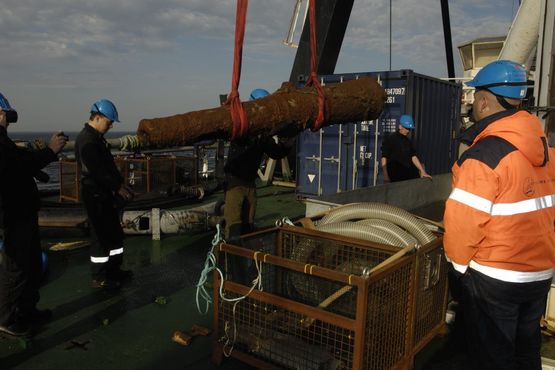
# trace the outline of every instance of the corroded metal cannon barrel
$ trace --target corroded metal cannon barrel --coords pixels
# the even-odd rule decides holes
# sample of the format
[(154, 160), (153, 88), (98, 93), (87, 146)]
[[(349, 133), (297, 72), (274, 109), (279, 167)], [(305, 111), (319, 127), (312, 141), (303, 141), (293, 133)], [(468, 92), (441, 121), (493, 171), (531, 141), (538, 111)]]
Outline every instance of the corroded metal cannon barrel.
[[(290, 82), (285, 82), (277, 91), (265, 98), (243, 103), (249, 122), (248, 135), (274, 135), (287, 128), (290, 133), (291, 128), (299, 131), (313, 127), (318, 111), (318, 94), (314, 87), (298, 89)], [(168, 147), (188, 145), (205, 139), (230, 139), (232, 128), (230, 112), (228, 105), (215, 108), (197, 111), (166, 117), (140, 120), (137, 134), (142, 148)], [(362, 77), (358, 79), (324, 86), (324, 93), (326, 98), (325, 125), (354, 122), (375, 119), (382, 113), (386, 97), (385, 92), (375, 79), (368, 77)]]

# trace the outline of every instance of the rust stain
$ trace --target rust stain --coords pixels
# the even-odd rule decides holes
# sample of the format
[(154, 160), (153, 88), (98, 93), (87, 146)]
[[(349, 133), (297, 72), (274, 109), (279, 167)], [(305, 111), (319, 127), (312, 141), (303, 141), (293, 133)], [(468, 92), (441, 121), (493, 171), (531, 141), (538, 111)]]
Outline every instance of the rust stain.
[[(284, 82), (278, 90), (269, 96), (258, 100), (243, 103), (249, 122), (248, 135), (272, 135), (292, 127), (298, 132), (313, 126), (318, 112), (317, 91), (312, 87), (299, 89), (289, 82)], [(231, 119), (228, 105), (214, 108), (165, 117), (140, 120), (137, 133), (142, 147), (167, 147), (187, 145), (206, 139), (229, 139), (231, 134)], [(326, 99), (326, 125), (376, 119), (382, 112), (386, 97), (385, 92), (375, 79), (368, 77), (362, 77), (357, 80), (323, 86)]]

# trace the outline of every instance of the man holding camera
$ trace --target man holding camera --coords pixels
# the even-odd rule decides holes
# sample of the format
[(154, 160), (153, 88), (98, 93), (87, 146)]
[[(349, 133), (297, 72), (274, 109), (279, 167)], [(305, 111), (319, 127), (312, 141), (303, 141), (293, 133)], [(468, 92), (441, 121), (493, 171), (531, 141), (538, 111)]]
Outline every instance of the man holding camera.
[(42, 274), (42, 260), (38, 221), (38, 211), (41, 204), (35, 178), (42, 168), (57, 159), (57, 154), (64, 148), (68, 138), (61, 132), (54, 134), (46, 148), (34, 151), (18, 147), (7, 135), (7, 129), (10, 124), (17, 122), (18, 117), (17, 112), (9, 103), (7, 99), (0, 93), (0, 162), (2, 166), (0, 176), (0, 219), (3, 219), (4, 243), (0, 265), (0, 332), (13, 336), (23, 337), (31, 335), (33, 327), (48, 321), (52, 315), (51, 310), (39, 310), (36, 306), (39, 300), (39, 287)]
[(100, 99), (93, 103), (90, 109), (90, 118), (78, 136), (75, 143), (75, 157), (81, 173), (81, 190), (82, 200), (86, 208), (91, 229), (91, 243), (90, 256), (93, 288), (118, 289), (124, 280), (132, 277), (132, 272), (121, 269), (124, 249), (123, 244), (124, 235), (120, 222), (120, 205), (126, 201), (131, 200), (133, 196), (131, 188), (127, 186), (116, 166), (108, 144), (103, 136), (111, 129), (114, 122), (119, 122), (117, 109), (111, 101), (106, 99)]

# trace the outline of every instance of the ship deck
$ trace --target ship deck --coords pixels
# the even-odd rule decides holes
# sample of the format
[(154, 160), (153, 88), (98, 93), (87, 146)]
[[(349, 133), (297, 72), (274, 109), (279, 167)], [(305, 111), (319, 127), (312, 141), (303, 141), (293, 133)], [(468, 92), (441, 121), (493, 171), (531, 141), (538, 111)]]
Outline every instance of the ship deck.
[[(28, 341), (4, 337), (0, 338), (0, 369), (102, 369), (106, 370), (115, 369), (236, 369), (247, 370), (251, 368), (233, 359), (225, 359), (219, 368), (211, 363), (212, 337), (194, 337), (190, 346), (182, 346), (170, 340), (175, 330), (189, 331), (194, 323), (212, 328), (212, 309), (205, 315), (199, 313), (196, 308), (195, 287), (211, 244), (213, 232), (190, 236), (163, 236), (161, 241), (154, 241), (148, 236), (133, 236), (126, 239), (124, 268), (134, 270), (134, 279), (117, 292), (96, 291), (90, 288), (90, 278), (87, 248), (49, 253), (49, 272), (42, 287), (39, 308), (53, 309), (53, 318), (33, 339)], [(292, 189), (269, 186), (258, 189), (257, 227), (271, 227), (277, 219), (287, 216), (293, 219), (304, 215), (304, 205), (298, 201)], [(467, 358), (452, 343), (447, 335), (435, 339), (416, 356), (415, 369), (466, 369)], [(551, 337), (544, 337), (543, 355), (555, 354), (555, 345)], [(222, 199), (222, 193), (209, 197), (206, 201)], [(45, 239), (44, 244), (59, 240)]]

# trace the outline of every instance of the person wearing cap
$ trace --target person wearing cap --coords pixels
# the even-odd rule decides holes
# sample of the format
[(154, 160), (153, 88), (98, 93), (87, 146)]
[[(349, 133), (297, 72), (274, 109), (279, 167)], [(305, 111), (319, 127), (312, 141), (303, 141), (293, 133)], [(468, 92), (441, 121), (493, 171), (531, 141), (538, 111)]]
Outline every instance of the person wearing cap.
[(18, 120), (18, 113), (10, 104), (5, 96), (0, 93), (0, 161), (2, 165), (0, 176), (0, 220), (3, 220), (4, 240), (0, 265), (0, 332), (7, 335), (23, 337), (32, 335), (34, 330), (52, 317), (52, 311), (45, 309), (38, 309), (37, 304), (40, 298), (39, 291), (42, 275), (42, 253), (38, 222), (38, 213), (40, 206), (39, 192), (34, 178), (40, 170), (50, 163), (58, 160), (57, 155), (67, 143), (67, 137), (61, 132), (54, 133), (46, 149), (30, 150), (18, 147), (8, 136), (7, 128)]
[(381, 151), (382, 155), (381, 162), (385, 183), (408, 180), (423, 177), (431, 178), (424, 168), (417, 156), (412, 144), (408, 136), (414, 128), (414, 123), (413, 118), (409, 115), (402, 115), (399, 121), (398, 130), (383, 140)]
[(115, 163), (108, 144), (104, 136), (112, 127), (114, 122), (119, 122), (118, 112), (114, 104), (108, 99), (99, 99), (91, 105), (89, 119), (75, 140), (75, 158), (81, 174), (81, 194), (91, 228), (91, 240), (90, 257), (93, 288), (118, 289), (124, 280), (133, 276), (131, 271), (121, 269), (124, 250), (124, 236), (120, 221), (120, 205), (133, 198), (133, 190), (126, 184)]
[(546, 299), (551, 283), (555, 266), (555, 207), (555, 150), (548, 147), (546, 136), (537, 117), (520, 108), (527, 91), (527, 74), (524, 67), (511, 61), (499, 60), (485, 65), (467, 85), (475, 88), (472, 112), (475, 122), (459, 139), (470, 146), (452, 167), (452, 191), (446, 203), (444, 218), (445, 228), (444, 243), (445, 253), (453, 268), (458, 284), (469, 353), (476, 362), (476, 367), (484, 369), (541, 369), (540, 349), (541, 345), (540, 320), (546, 306)]
[[(263, 158), (265, 154), (276, 160), (283, 158), (288, 154), (291, 148), (291, 143), (280, 141), (276, 142), (272, 136), (244, 136), (231, 141), (224, 169), (225, 175), (225, 197), (224, 218), (225, 222), (224, 237), (227, 242), (240, 245), (240, 236), (245, 233), (254, 231), (254, 225), (256, 206), (257, 201), (255, 180)], [(241, 265), (239, 259), (235, 258), (232, 263), (236, 265), (229, 267), (241, 282), (248, 283), (245, 279), (246, 266)], [(269, 92), (263, 89), (254, 89), (249, 96), (251, 101), (269, 96)]]

